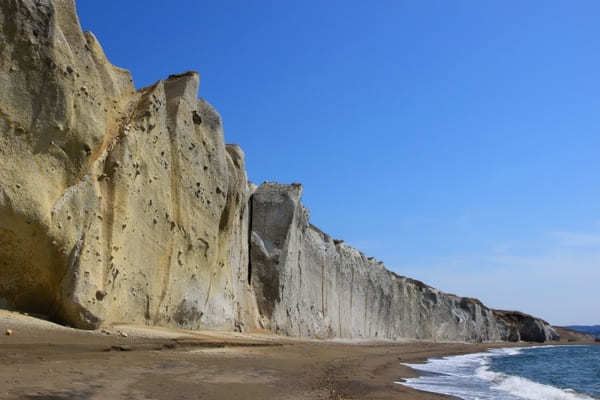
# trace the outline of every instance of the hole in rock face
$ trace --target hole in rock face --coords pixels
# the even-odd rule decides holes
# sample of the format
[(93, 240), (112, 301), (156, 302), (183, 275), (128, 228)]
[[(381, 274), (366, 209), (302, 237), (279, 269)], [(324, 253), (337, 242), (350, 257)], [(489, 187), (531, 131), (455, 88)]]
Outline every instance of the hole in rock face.
[(193, 111), (192, 116), (192, 117), (194, 124), (198, 125), (202, 124), (202, 119), (200, 115), (197, 111)]

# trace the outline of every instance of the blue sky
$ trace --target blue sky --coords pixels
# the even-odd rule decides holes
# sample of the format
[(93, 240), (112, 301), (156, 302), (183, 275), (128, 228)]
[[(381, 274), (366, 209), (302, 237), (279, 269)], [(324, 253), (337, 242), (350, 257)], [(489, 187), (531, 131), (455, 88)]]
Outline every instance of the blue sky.
[(201, 73), (200, 96), (212, 103), (223, 116), (227, 143), (239, 143), (245, 151), (249, 176), (252, 181), (302, 182), (313, 224), (380, 260), (397, 273), (417, 278), (448, 292), (480, 298), (491, 307), (522, 310), (546, 318), (553, 324), (600, 323), (600, 24), (599, 1), (375, 1), (192, 1), (103, 2), (79, 0), (78, 9), (83, 28), (95, 32), (112, 63), (131, 70), (137, 88), (191, 68)]

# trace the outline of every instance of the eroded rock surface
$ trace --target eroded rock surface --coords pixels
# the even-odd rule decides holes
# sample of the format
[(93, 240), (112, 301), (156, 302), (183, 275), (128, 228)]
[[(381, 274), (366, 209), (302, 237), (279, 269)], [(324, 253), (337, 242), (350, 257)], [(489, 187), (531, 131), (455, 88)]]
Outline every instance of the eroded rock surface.
[(220, 116), (206, 101), (197, 99), (199, 76), (193, 72), (174, 76), (136, 92), (128, 72), (110, 65), (92, 33), (82, 33), (72, 1), (6, 0), (0, 9), (0, 135), (0, 302), (5, 306), (41, 313), (80, 327), (94, 327), (105, 321), (127, 321), (195, 328), (231, 329), (252, 323), (247, 310), (252, 310), (247, 282), (248, 189), (243, 152), (237, 146), (225, 147)]
[(503, 336), (503, 340), (514, 341), (543, 342), (548, 341), (559, 340), (559, 333), (544, 320), (516, 311), (512, 311), (494, 310), (494, 314), (501, 325), (503, 325), (504, 332)]
[(32, 312), (81, 328), (93, 328), (116, 321), (197, 329), (249, 330), (260, 327), (288, 335), (312, 337), (415, 338), (438, 340), (540, 340), (552, 338), (552, 330), (541, 320), (512, 313), (493, 312), (476, 300), (449, 295), (414, 280), (391, 273), (382, 264), (320, 231), (309, 223), (308, 211), (301, 205), (302, 186), (265, 183), (258, 189), (247, 181), (244, 152), (236, 145), (225, 145), (220, 115), (205, 101), (197, 98), (200, 78), (195, 71), (173, 76), (137, 91), (128, 71), (110, 65), (94, 35), (82, 33), (72, 0), (3, 0), (0, 4), (0, 250), (0, 307)]
[(545, 322), (528, 316), (520, 319), (509, 313), (498, 319), (496, 312), (486, 307), (477, 300), (444, 293), (415, 280), (400, 276), (386, 269), (382, 263), (367, 257), (339, 240), (335, 240), (309, 223), (308, 211), (301, 203), (302, 188), (299, 184), (286, 185), (266, 183), (258, 188), (252, 197), (251, 261), (252, 284), (256, 292), (263, 325), (276, 332), (295, 336), (399, 339), (408, 337), (421, 339), (482, 341), (491, 340), (520, 340), (541, 341), (553, 339), (556, 334)]

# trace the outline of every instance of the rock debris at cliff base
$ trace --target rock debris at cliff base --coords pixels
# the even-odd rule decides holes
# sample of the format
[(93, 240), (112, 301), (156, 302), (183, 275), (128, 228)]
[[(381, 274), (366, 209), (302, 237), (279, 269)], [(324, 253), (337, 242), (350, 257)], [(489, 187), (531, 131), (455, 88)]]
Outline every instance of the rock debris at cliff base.
[(257, 188), (247, 181), (243, 151), (236, 145), (225, 145), (220, 115), (204, 100), (198, 99), (199, 77), (195, 71), (172, 76), (137, 91), (129, 72), (111, 65), (93, 34), (82, 32), (72, 0), (6, 0), (0, 4), (0, 270), (0, 306), (41, 314), (66, 324), (91, 329), (117, 321), (184, 328), (248, 331), (259, 327), (287, 335), (322, 338), (416, 338), (436, 340), (522, 340), (545, 341), (558, 336), (546, 322), (520, 313), (492, 311), (476, 300), (449, 295), (421, 283), (389, 272), (383, 265), (310, 225), (307, 211), (301, 203), (302, 186), (266, 183)]

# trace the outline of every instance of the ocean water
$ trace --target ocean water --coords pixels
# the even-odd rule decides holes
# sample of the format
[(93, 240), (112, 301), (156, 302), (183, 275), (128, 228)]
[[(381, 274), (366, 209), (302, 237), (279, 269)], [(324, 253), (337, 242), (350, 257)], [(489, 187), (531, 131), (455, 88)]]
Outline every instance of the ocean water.
[(418, 378), (409, 379), (402, 384), (421, 390), (451, 395), (467, 400), (519, 400), (523, 399), (534, 400), (551, 400), (600, 399), (600, 346), (546, 346), (531, 348), (515, 348), (495, 349), (488, 352), (432, 359), (424, 364), (406, 364), (424, 375)]

